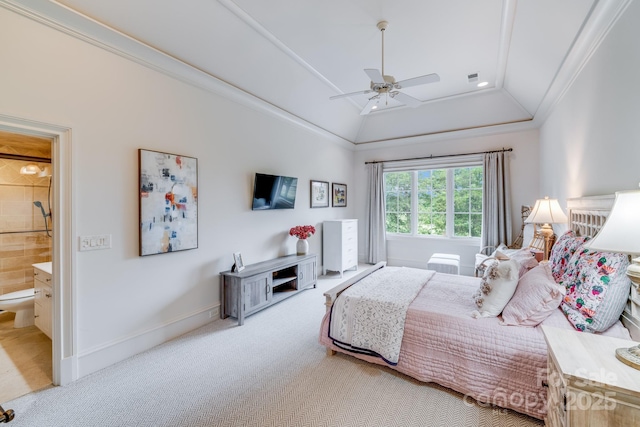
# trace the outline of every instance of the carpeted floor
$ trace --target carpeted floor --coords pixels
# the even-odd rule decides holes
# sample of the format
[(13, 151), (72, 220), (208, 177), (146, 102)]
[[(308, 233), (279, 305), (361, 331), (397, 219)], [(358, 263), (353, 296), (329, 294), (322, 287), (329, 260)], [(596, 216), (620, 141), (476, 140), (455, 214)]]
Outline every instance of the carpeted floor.
[(374, 366), (343, 355), (328, 357), (318, 342), (319, 325), (324, 312), (324, 292), (342, 281), (337, 278), (323, 278), (316, 289), (308, 290), (247, 318), (243, 326), (238, 327), (233, 319), (219, 320), (183, 336), (63, 387), (54, 387), (30, 394), (4, 404), (5, 409), (13, 409), (17, 415), (11, 426), (221, 426), (520, 426), (540, 426), (543, 422), (509, 411), (482, 407), (456, 393), (433, 384), (420, 383), (384, 367)]

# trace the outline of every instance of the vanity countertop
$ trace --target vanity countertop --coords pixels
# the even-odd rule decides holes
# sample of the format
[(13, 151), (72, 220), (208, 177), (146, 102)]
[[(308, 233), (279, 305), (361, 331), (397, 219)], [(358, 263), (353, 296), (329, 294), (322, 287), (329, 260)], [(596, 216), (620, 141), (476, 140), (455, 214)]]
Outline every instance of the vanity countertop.
[(52, 274), (52, 262), (45, 262), (41, 263), (38, 263), (32, 264), (32, 267), (39, 269), (49, 274)]

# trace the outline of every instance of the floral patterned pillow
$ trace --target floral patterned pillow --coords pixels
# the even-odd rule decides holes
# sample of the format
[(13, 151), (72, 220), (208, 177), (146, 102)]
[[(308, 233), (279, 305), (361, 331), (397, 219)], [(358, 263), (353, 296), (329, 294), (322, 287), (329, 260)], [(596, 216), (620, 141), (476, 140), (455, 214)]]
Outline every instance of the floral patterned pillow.
[(627, 255), (611, 253), (590, 251), (585, 248), (572, 257), (570, 266), (565, 274), (563, 282), (567, 288), (567, 292), (561, 304), (562, 309), (568, 319), (577, 330), (588, 332), (603, 332), (613, 325), (619, 318), (625, 307), (629, 294), (631, 283), (625, 272), (629, 264)]
[(580, 249), (583, 244), (590, 238), (588, 237), (577, 237), (573, 231), (569, 230), (561, 236), (553, 246), (551, 252), (549, 259), (553, 276), (556, 281), (560, 280), (564, 274), (568, 264), (575, 252)]

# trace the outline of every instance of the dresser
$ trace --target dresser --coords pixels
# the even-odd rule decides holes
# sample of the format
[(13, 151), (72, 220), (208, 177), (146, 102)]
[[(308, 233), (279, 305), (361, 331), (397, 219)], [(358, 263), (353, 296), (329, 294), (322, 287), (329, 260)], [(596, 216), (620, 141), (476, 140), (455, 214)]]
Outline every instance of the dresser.
[(53, 311), (52, 306), (53, 293), (52, 282), (52, 262), (45, 262), (43, 263), (32, 264), (34, 277), (34, 305), (35, 325), (50, 338), (52, 338)]
[(222, 303), (221, 318), (234, 317), (238, 319), (238, 325), (243, 325), (246, 317), (311, 287), (315, 287), (317, 282), (317, 258), (315, 254), (306, 255), (290, 255), (245, 266), (241, 272), (227, 271), (221, 272), (221, 299)]
[(632, 341), (587, 333), (542, 326), (548, 349), (547, 401), (548, 411), (545, 421), (546, 426), (570, 427), (635, 426), (640, 425), (640, 371), (628, 366), (617, 359), (614, 352), (618, 348), (628, 348), (637, 344)]
[(357, 270), (358, 262), (358, 238), (357, 231), (358, 225), (356, 219), (345, 219), (341, 220), (334, 220), (324, 221), (323, 226), (323, 276), (328, 271), (335, 271), (340, 273), (341, 278), (344, 271), (352, 268)]

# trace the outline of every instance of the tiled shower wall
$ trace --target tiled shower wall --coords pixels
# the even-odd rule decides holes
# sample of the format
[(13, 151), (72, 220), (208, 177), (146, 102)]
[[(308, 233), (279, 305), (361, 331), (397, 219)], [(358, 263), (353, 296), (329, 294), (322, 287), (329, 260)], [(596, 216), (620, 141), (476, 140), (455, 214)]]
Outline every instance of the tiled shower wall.
[[(45, 231), (45, 220), (40, 209), (33, 205), (34, 201), (40, 201), (45, 209), (45, 213), (49, 213), (48, 189), (50, 177), (40, 177), (36, 175), (23, 175), (19, 173), (21, 167), (28, 163), (23, 161), (0, 159), (0, 294), (33, 287), (33, 271), (32, 264), (42, 262), (51, 261), (52, 253), (52, 238), (48, 237)], [(47, 225), (51, 234), (51, 220), (47, 217)], [(45, 164), (39, 164), (43, 167), (51, 165)]]

